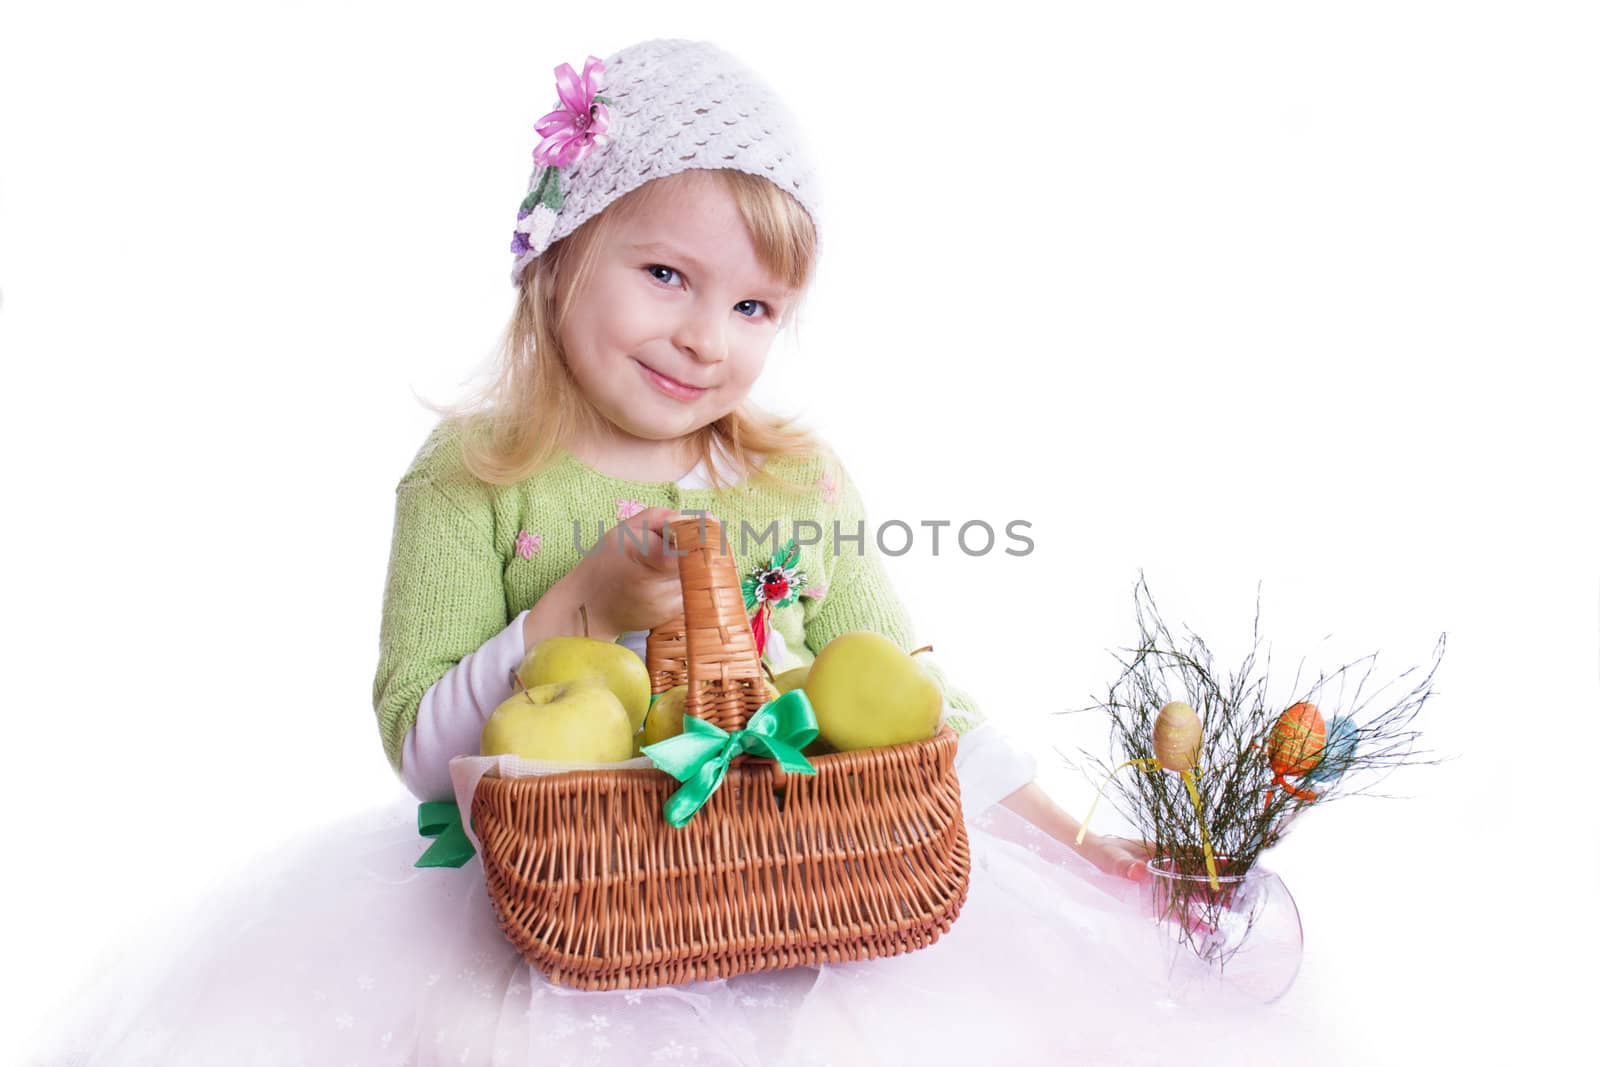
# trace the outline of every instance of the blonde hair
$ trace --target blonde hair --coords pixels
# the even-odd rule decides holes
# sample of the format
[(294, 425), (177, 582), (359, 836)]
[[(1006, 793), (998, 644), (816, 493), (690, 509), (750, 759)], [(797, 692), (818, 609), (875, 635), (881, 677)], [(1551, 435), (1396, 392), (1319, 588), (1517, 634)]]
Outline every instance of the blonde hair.
[[(459, 428), (463, 466), (476, 478), (497, 486), (512, 485), (547, 467), (577, 437), (604, 431), (604, 420), (571, 377), (560, 341), (561, 324), (592, 270), (604, 236), (668, 183), (690, 174), (711, 175), (732, 198), (748, 229), (760, 264), (797, 294), (804, 293), (814, 270), (817, 237), (809, 216), (794, 198), (766, 179), (733, 169), (684, 172), (650, 182), (624, 195), (528, 264), (523, 272), (515, 310), (500, 342), (492, 380), (457, 406), (420, 402)], [(795, 419), (767, 413), (747, 399), (732, 412), (696, 431), (693, 453), (706, 463), (714, 487), (720, 493), (728, 487), (713, 455), (719, 443), (736, 470), (767, 486), (796, 493), (809, 488), (756, 465), (753, 456), (832, 456), (829, 447)]]

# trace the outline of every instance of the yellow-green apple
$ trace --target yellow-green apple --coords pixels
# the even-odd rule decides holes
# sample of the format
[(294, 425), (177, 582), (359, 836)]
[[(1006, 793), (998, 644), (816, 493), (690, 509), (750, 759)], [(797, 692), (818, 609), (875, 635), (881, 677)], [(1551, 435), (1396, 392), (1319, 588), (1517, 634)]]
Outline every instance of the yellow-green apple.
[(635, 732), (643, 724), (649, 705), (651, 689), (648, 671), (642, 659), (628, 647), (596, 638), (563, 635), (549, 637), (541, 641), (528, 653), (516, 674), (522, 686), (530, 688), (592, 676), (598, 676), (624, 707)]
[(810, 668), (809, 664), (787, 670), (776, 675), (773, 680), (780, 694), (789, 692), (803, 686)]
[[(637, 740), (639, 749), (682, 733), (688, 693), (688, 684), (680, 684), (661, 693), (650, 706), (643, 728)], [(765, 683), (765, 702), (773, 701), (780, 695), (770, 681)]]
[(942, 693), (936, 681), (917, 661), (888, 638), (872, 631), (854, 631), (837, 636), (818, 653), (802, 686), (816, 714), (820, 738), (841, 752), (906, 743), (930, 738), (938, 731), (943, 707)]
[(639, 748), (665, 740), (682, 732), (682, 723), (688, 690), (687, 684), (682, 684), (664, 691), (651, 704), (638, 740)]
[(570, 762), (616, 762), (633, 756), (633, 731), (628, 714), (614, 693), (596, 677), (583, 678), (522, 689), (498, 706), (488, 718), (481, 733), (480, 750), (483, 755), (513, 754), (530, 759)]

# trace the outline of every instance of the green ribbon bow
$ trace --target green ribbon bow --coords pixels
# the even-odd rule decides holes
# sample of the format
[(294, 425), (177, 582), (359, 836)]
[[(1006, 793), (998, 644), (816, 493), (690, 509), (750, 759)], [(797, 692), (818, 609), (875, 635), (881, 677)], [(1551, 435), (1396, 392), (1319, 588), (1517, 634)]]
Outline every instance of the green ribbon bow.
[(729, 733), (705, 720), (685, 714), (683, 733), (640, 750), (658, 767), (685, 784), (667, 799), (662, 810), (670, 826), (683, 827), (720, 786), (733, 756), (748, 752), (776, 759), (786, 772), (815, 775), (815, 768), (800, 750), (815, 738), (819, 730), (812, 705), (803, 690), (795, 689), (762, 706), (747, 722), (746, 728)]
[(423, 802), (418, 809), (418, 828), (421, 836), (437, 838), (415, 863), (415, 867), (461, 867), (476, 853), (470, 839), (464, 831), (458, 805), (454, 802)]

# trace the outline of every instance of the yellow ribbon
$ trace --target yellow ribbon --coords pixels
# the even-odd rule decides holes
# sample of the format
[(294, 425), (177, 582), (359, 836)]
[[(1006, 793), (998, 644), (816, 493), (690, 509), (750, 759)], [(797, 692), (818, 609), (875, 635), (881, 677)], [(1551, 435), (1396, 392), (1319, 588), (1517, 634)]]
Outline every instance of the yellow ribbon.
[(1145, 770), (1159, 769), (1159, 761), (1153, 758), (1147, 759), (1130, 759), (1119, 765), (1110, 772), (1100, 787), (1082, 824), (1076, 838), (1076, 844), (1082, 845), (1086, 834), (1088, 825), (1101, 798), (1106, 787), (1114, 776), (1122, 769), (1129, 766), (1138, 766)]
[[(1218, 878), (1213, 851), (1202, 813), (1195, 777), (1201, 771), (1197, 768), (1193, 771), (1185, 771), (1181, 773), (1194, 807), (1200, 832), (1210, 887), (1214, 890), (1219, 888)], [(1125, 767), (1134, 766), (1147, 772), (1162, 770), (1158, 758), (1129, 759), (1112, 770), (1100, 787), (1076, 837), (1076, 843), (1081, 845), (1084, 841), (1089, 823), (1106, 787), (1112, 778)]]
[(1217, 872), (1212, 848), (1201, 810), (1197, 787), (1194, 780), (1195, 774), (1185, 770), (1182, 775), (1191, 797), (1201, 835), (1210, 887), (1214, 890), (1219, 889)]

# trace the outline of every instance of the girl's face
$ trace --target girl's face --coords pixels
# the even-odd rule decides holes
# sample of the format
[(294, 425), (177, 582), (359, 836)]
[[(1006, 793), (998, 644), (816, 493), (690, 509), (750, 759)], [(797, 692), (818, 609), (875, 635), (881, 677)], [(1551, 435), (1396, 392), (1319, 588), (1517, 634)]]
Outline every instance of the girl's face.
[(750, 236), (731, 196), (708, 173), (692, 171), (663, 180), (632, 216), (611, 227), (597, 249), (592, 273), (576, 295), (560, 330), (569, 369), (591, 404), (623, 435), (648, 441), (671, 441), (691, 433), (735, 410), (759, 376), (794, 294), (760, 264)]

